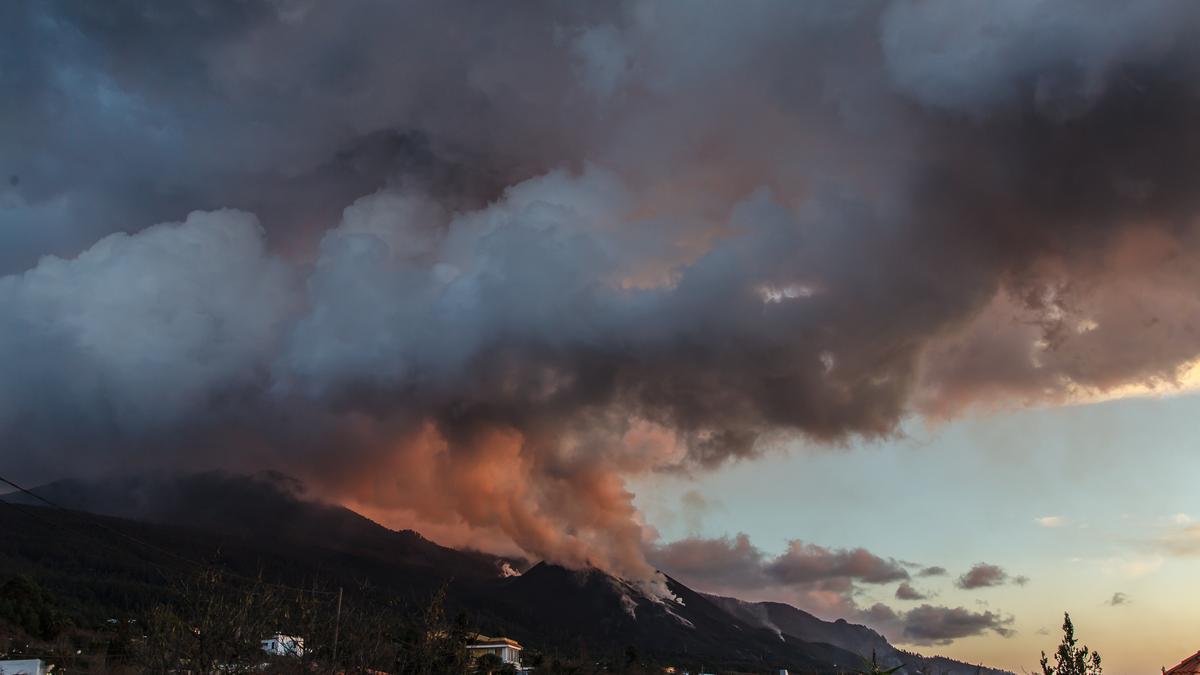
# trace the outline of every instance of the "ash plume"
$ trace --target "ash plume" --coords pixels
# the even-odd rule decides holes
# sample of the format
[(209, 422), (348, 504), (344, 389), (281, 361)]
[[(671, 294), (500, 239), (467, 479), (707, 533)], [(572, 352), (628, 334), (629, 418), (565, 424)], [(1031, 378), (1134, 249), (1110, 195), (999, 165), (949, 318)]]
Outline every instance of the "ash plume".
[(9, 3), (0, 8), (0, 93), (13, 104), (0, 113), (0, 175), (20, 176), (0, 192), (0, 461), (32, 477), (109, 472), (116, 466), (282, 468), (331, 497), (565, 564), (645, 574), (652, 533), (641, 521), (624, 481), (642, 472), (706, 470), (801, 436), (823, 442), (892, 435), (905, 415), (941, 418), (1007, 402), (1054, 404), (1131, 387), (1172, 387), (1200, 354), (1200, 245), (1197, 234), (1200, 139), (1195, 3), (1019, 2), (967, 8), (956, 2), (828, 3), (436, 3)]

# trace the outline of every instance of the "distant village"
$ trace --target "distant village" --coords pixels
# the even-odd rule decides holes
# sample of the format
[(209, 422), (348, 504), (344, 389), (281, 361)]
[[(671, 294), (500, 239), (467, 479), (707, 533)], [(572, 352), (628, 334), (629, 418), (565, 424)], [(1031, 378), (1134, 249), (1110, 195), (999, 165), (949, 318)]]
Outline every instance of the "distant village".
[[(505, 637), (493, 637), (473, 633), (465, 647), (468, 665), (468, 673), (480, 673), (492, 675), (526, 674), (534, 671), (532, 667), (522, 665), (521, 659), (522, 645), (515, 640)], [(277, 633), (263, 638), (260, 643), (263, 654), (269, 657), (301, 659), (306, 653), (304, 637)], [(51, 660), (37, 659), (0, 659), (0, 675), (61, 675), (75, 671), (57, 667)], [(257, 670), (261, 672), (274, 672), (269, 662), (264, 662)], [(244, 672), (244, 668), (219, 668), (223, 672)], [(382, 671), (371, 670), (363, 675), (389, 675)], [(198, 675), (186, 670), (177, 670), (178, 675)], [(663, 672), (676, 673), (675, 668), (668, 668)], [(680, 671), (678, 675), (690, 675), (685, 671)]]
[[(476, 633), (471, 635), (466, 647), (467, 667), (462, 675), (527, 675), (535, 672), (536, 668), (522, 663), (523, 646), (515, 640), (505, 637), (494, 637)], [(0, 675), (65, 675), (79, 671), (57, 667), (51, 660), (1, 658), (7, 655), (0, 654)], [(277, 633), (263, 638), (260, 642), (262, 653), (268, 657), (300, 660), (306, 653), (303, 637)], [(1171, 668), (1162, 667), (1162, 675), (1200, 675), (1200, 650)], [(702, 671), (693, 672), (669, 665), (656, 669), (663, 675), (718, 675)], [(265, 660), (259, 667), (251, 669), (252, 672), (274, 673), (279, 671)], [(870, 675), (893, 672), (876, 669), (872, 671), (848, 670), (844, 675)], [(362, 670), (360, 675), (391, 675), (382, 670)], [(219, 668), (214, 672), (248, 672), (245, 668)], [(176, 675), (201, 675), (188, 670), (175, 670)], [(779, 669), (775, 675), (791, 675), (787, 669)], [(923, 670), (916, 675), (937, 675)], [(334, 675), (347, 675), (346, 671), (338, 670)], [(610, 672), (625, 672), (619, 669)]]

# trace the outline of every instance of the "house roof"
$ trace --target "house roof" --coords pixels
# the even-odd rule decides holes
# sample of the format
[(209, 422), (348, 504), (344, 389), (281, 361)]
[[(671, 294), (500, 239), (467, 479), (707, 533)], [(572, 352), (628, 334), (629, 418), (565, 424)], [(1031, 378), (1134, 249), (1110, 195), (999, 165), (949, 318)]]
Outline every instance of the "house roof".
[(1165, 671), (1165, 675), (1200, 675), (1200, 652), (1198, 652), (1185, 659), (1177, 665), (1170, 669)]
[(505, 637), (491, 637), (480, 634), (475, 636), (467, 648), (500, 647), (507, 646), (519, 650), (524, 648), (516, 641)]

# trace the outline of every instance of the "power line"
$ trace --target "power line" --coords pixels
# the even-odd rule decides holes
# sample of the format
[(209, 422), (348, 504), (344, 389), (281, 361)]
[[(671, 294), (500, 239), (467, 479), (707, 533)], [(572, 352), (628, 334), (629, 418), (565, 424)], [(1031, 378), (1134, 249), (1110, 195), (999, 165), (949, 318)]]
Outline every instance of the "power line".
[[(33, 512), (0, 496), (0, 502), (31, 519), (48, 526), (54, 530), (79, 532), (89, 536), (93, 533), (82, 528), (69, 524), (64, 521), (56, 523)], [(149, 565), (165, 579), (170, 577), (164, 568), (150, 560), (142, 559), (145, 563)], [(119, 553), (126, 553), (129, 551), (122, 551), (106, 540), (101, 539), (96, 542), (109, 550)]]
[[(54, 509), (70, 513), (81, 513), (85, 516), (90, 516), (103, 530), (173, 558), (206, 570), (216, 570), (215, 566), (190, 559), (107, 525), (96, 514), (68, 509), (0, 475), (0, 481), (36, 499)], [(306, 594), (332, 596), (336, 594), (331, 591), (318, 591), (315, 587), (306, 589), (268, 582), (262, 580), (244, 576), (230, 570), (220, 570), (221, 573), (250, 582), (251, 584)], [(334, 664), (336, 659), (342, 609), (343, 589), (340, 585), (336, 592), (337, 602), (333, 644)], [(0, 501), (32, 517), (43, 520), (18, 506), (0, 497)], [(156, 564), (150, 563), (163, 577), (168, 576)], [(215, 576), (212, 578), (219, 583), (224, 582), (224, 578)]]
[(54, 528), (61, 527), (51, 521), (23, 508), (23, 507), (15, 503), (7, 501), (0, 495), (0, 504), (6, 505), (29, 518)]
[[(213, 565), (192, 559), (161, 547), (157, 545), (109, 526), (96, 514), (66, 508), (0, 475), (0, 481), (56, 510), (87, 516), (103, 530), (119, 537), (138, 544), (174, 559), (205, 570), (217, 570), (227, 575), (253, 584), (307, 594), (336, 595), (340, 598), (341, 590), (336, 592), (307, 589), (269, 582), (240, 574), (231, 570), (220, 570)], [(16, 504), (0, 498), (0, 502), (19, 508)], [(28, 515), (33, 515), (20, 509)]]
[(69, 509), (53, 502), (46, 498), (0, 475), (0, 481), (54, 509), (72, 514), (82, 514), (86, 516), (93, 516), (92, 521), (101, 529), (116, 536), (133, 542), (172, 558), (196, 567), (205, 568), (210, 566), (190, 559), (129, 534), (108, 526), (93, 514), (77, 510)]

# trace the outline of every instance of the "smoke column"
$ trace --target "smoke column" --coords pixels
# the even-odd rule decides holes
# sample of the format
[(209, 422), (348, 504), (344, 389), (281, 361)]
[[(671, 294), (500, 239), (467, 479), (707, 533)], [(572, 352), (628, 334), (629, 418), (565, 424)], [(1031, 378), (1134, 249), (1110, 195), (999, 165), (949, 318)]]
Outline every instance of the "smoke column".
[(984, 406), (1062, 403), (1137, 387), (1177, 387), (1200, 354), (1200, 191), (1200, 87), (1196, 3), (1017, 2), (980, 6), (947, 1), (872, 3), (314, 3), (298, 1), (242, 3), (7, 3), (0, 11), (0, 158), (0, 338), (0, 462), (36, 479), (144, 468), (279, 467), (332, 498), (404, 516), (426, 528), (573, 566), (594, 565), (640, 576), (652, 534), (640, 521), (625, 481), (644, 472), (709, 470), (802, 437), (822, 443), (892, 435), (906, 416), (942, 419)]

